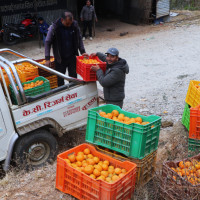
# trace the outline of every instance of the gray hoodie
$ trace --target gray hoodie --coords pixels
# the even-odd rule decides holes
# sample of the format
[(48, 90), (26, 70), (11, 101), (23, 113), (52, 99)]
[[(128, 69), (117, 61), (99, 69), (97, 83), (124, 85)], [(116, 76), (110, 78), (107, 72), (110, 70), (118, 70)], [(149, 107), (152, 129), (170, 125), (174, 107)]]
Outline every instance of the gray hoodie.
[(95, 21), (97, 18), (94, 7), (91, 5), (89, 6), (85, 5), (82, 9), (80, 16), (80, 18), (84, 20), (85, 21), (91, 21), (94, 17)]
[[(99, 82), (103, 88), (104, 92), (104, 97), (106, 101), (115, 101), (113, 102), (122, 101), (125, 97), (125, 84), (126, 74), (130, 73), (129, 72), (129, 67), (126, 61), (126, 60), (119, 58), (119, 59), (116, 63), (110, 64), (107, 63), (107, 66), (105, 74), (104, 74), (102, 70), (100, 68), (97, 72), (97, 77)], [(98, 58), (104, 62), (106, 62), (106, 55), (101, 53), (97, 53)]]

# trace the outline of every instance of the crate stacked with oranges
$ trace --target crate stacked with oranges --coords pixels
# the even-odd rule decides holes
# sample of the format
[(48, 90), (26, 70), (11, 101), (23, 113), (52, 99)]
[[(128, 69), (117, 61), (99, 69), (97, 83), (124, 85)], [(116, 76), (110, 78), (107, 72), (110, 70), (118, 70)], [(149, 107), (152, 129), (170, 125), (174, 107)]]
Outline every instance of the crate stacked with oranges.
[[(140, 184), (144, 183), (145, 172), (147, 173), (152, 177), (154, 169), (157, 152), (159, 137), (161, 121), (161, 118), (153, 115), (148, 117), (125, 111), (114, 105), (105, 105), (99, 107), (90, 109), (88, 113), (87, 129), (86, 134), (86, 141), (95, 145), (103, 147), (110, 151), (114, 152), (122, 156), (126, 156), (129, 160), (137, 164), (138, 164), (137, 171), (137, 183)], [(149, 163), (152, 167), (152, 170), (148, 170), (149, 168)], [(148, 164), (144, 161), (148, 160)], [(148, 177), (146, 180), (150, 180)]]
[(200, 151), (200, 127), (199, 129), (200, 121), (200, 81), (191, 80), (189, 86), (186, 98), (186, 103), (183, 114), (182, 121), (183, 125), (187, 128), (189, 132), (188, 147), (189, 154), (190, 156), (198, 154)]
[(91, 199), (96, 200), (102, 199), (107, 200), (116, 200), (120, 199), (123, 200), (132, 198), (135, 187), (136, 173), (136, 164), (131, 162), (127, 161), (122, 162), (111, 157), (98, 151), (92, 146), (88, 144), (83, 144), (58, 155), (57, 160), (56, 187), (56, 188), (65, 193), (70, 194), (78, 199), (91, 200)]
[[(58, 86), (58, 79), (57, 75), (55, 75), (47, 71), (40, 68), (38, 69), (39, 71), (39, 75), (44, 77), (49, 80), (50, 85), (51, 89), (57, 88)], [(51, 69), (55, 69), (55, 61), (54, 57), (51, 57), (50, 60), (50, 66), (49, 66)], [(45, 59), (40, 59), (38, 60), (35, 61), (41, 64), (44, 65), (45, 65), (46, 61)]]
[(76, 69), (77, 74), (78, 74), (82, 77), (84, 81), (88, 82), (93, 81), (97, 81), (96, 72), (92, 71), (91, 68), (94, 65), (98, 65), (105, 73), (106, 67), (106, 63), (101, 61), (97, 56), (93, 57), (85, 58), (82, 56), (77, 56)]
[(200, 153), (199, 155), (186, 159), (179, 161), (168, 161), (164, 163), (163, 162), (162, 177), (162, 181), (160, 185), (161, 189), (161, 193), (164, 194), (163, 197), (165, 199), (175, 199), (179, 200), (186, 199), (192, 199), (196, 200), (200, 199)]

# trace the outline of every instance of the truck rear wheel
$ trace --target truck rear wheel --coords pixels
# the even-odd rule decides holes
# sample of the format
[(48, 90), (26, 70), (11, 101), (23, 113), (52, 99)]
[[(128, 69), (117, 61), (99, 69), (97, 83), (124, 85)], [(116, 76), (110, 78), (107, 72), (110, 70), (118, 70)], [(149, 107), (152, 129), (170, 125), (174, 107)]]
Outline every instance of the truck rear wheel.
[(56, 158), (57, 152), (57, 142), (54, 136), (51, 134), (46, 130), (42, 129), (43, 130), (37, 130), (32, 133), (22, 136), (17, 142), (15, 146), (14, 153), (14, 159), (17, 165), (21, 168), (29, 169), (30, 168), (34, 169), (35, 168), (42, 166), (47, 163), (51, 163)]

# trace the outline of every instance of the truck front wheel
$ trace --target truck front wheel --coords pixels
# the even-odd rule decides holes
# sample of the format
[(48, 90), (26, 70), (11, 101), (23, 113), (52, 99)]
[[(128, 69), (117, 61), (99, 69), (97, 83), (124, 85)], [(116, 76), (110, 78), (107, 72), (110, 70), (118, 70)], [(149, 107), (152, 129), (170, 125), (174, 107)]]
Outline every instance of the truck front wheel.
[(55, 160), (57, 153), (57, 142), (55, 138), (55, 137), (46, 130), (42, 129), (43, 130), (37, 130), (29, 134), (22, 136), (16, 143), (14, 151), (14, 159), (17, 165), (21, 168), (29, 169), (30, 168), (36, 168), (42, 166), (46, 163), (50, 163), (54, 160)]

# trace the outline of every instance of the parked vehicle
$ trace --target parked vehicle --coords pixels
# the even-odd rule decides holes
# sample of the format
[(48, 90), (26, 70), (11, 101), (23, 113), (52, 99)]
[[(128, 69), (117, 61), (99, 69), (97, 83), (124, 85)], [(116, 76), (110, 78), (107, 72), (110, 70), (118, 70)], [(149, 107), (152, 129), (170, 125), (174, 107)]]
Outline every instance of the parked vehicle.
[(5, 44), (12, 45), (16, 44), (20, 39), (22, 39), (33, 38), (37, 33), (37, 18), (35, 15), (27, 14), (25, 16), (24, 14), (24, 19), (20, 22), (22, 23), (16, 24), (12, 23), (4, 24), (2, 30), (0, 31), (1, 33), (1, 35)]
[[(4, 170), (7, 171), (12, 158), (20, 164), (24, 164), (24, 166), (30, 166), (34, 168), (43, 165), (47, 162), (49, 162), (56, 157), (57, 151), (57, 143), (55, 137), (50, 133), (50, 128), (55, 128), (59, 137), (60, 137), (66, 132), (86, 125), (88, 110), (90, 108), (96, 107), (98, 104), (97, 100), (98, 98), (97, 87), (96, 82), (87, 83), (78, 79), (72, 78), (64, 75), (54, 70), (36, 62), (18, 53), (8, 49), (1, 49), (0, 53), (4, 52), (8, 52), (23, 58), (11, 62), (0, 56), (0, 73), (3, 83), (0, 83), (0, 161), (4, 161)], [(22, 63), (24, 62), (28, 62), (55, 75), (59, 76), (69, 81), (69, 84), (56, 88), (39, 95), (31, 97), (25, 96), (23, 88), (16, 70), (14, 64)], [(17, 100), (17, 105), (12, 104), (11, 98), (4, 79), (2, 68), (6, 71)], [(12, 70), (13, 76), (10, 71), (9, 68)], [(17, 82), (18, 88), (15, 86)]]

